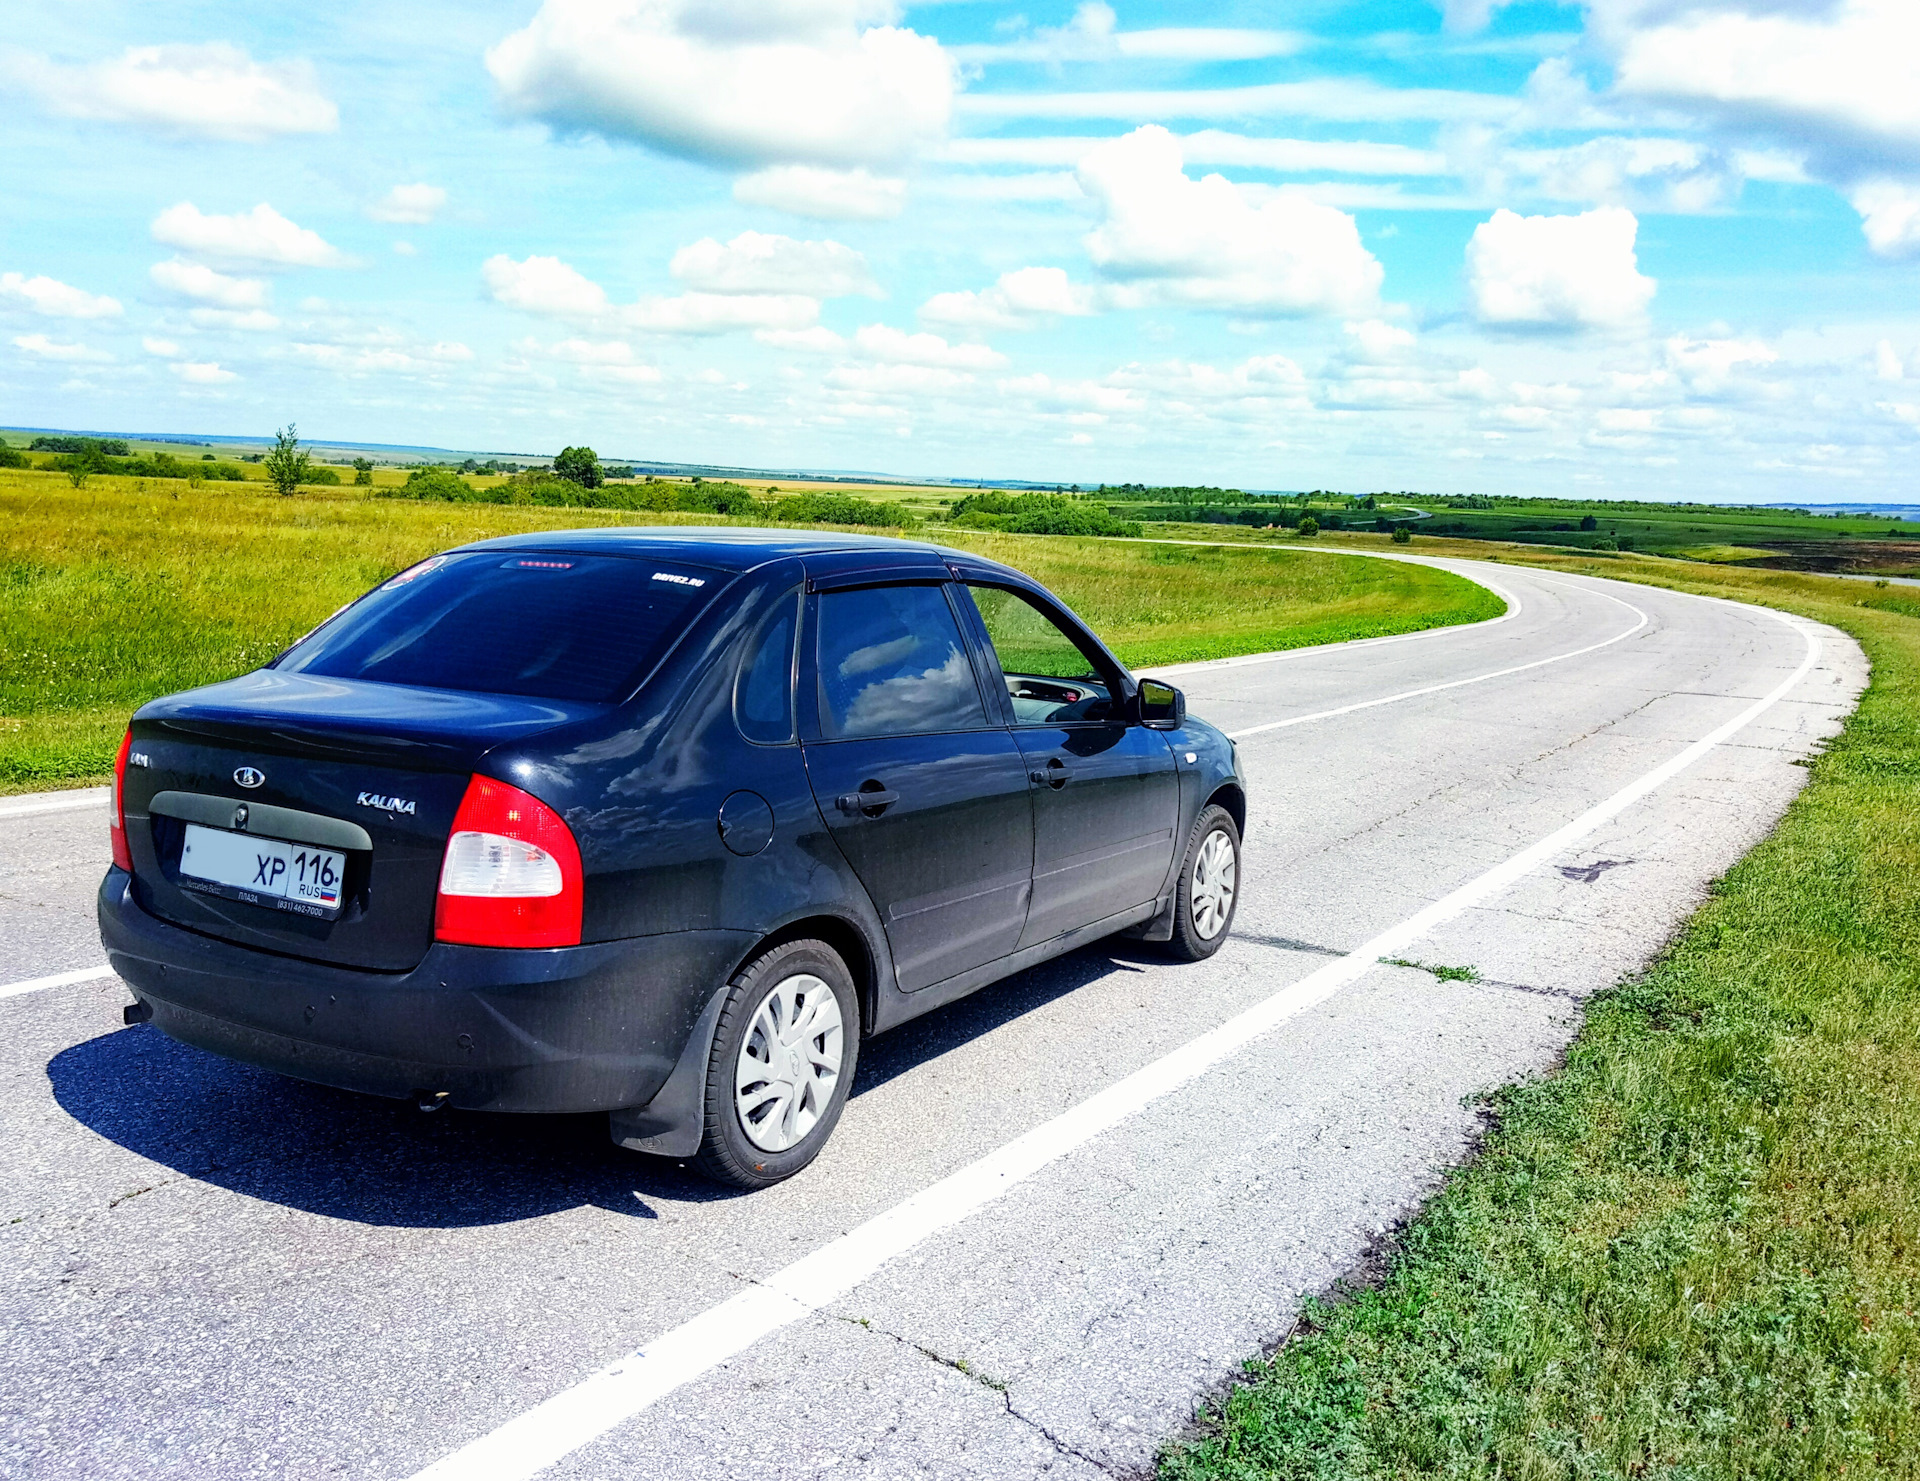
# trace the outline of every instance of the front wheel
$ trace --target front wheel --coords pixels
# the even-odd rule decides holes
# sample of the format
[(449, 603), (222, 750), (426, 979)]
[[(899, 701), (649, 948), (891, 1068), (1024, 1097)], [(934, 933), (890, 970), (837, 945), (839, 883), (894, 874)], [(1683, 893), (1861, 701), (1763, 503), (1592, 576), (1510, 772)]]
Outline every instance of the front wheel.
[(857, 1060), (860, 1015), (851, 976), (838, 954), (820, 941), (788, 942), (759, 955), (736, 975), (716, 1026), (705, 1091), (705, 1133), (694, 1163), (708, 1177), (738, 1187), (756, 1190), (789, 1178), (812, 1162), (831, 1134), (844, 1106)]
[(1167, 944), (1169, 953), (1182, 960), (1197, 961), (1214, 955), (1226, 938), (1236, 910), (1240, 880), (1240, 836), (1232, 815), (1216, 804), (1205, 807), (1195, 822), (1181, 863), (1172, 934)]

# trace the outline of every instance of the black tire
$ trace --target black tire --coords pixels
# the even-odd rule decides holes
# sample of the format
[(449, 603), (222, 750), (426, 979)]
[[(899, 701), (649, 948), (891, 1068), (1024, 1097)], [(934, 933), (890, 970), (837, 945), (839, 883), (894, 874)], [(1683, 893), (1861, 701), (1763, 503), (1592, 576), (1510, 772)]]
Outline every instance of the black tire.
[[(849, 972), (839, 955), (819, 940), (799, 940), (782, 944), (757, 956), (735, 975), (717, 1022), (705, 1087), (703, 1143), (693, 1162), (702, 1173), (720, 1183), (751, 1190), (768, 1187), (798, 1173), (814, 1160), (832, 1133), (842, 1111), (856, 1066), (860, 1029), (858, 998)], [(762, 1004), (783, 984), (802, 975), (815, 978), (830, 988), (840, 1016), (840, 1066), (829, 1097), (804, 1135), (781, 1151), (757, 1145), (742, 1117), (736, 1098), (736, 1070)]]
[[(1181, 961), (1200, 961), (1213, 955), (1229, 935), (1240, 892), (1240, 835), (1231, 813), (1216, 804), (1203, 808), (1191, 830), (1182, 857), (1174, 907), (1173, 933), (1166, 944), (1168, 954)], [(1209, 839), (1223, 835), (1232, 867), (1223, 919), (1215, 912), (1211, 913), (1217, 923), (1209, 935), (1203, 925), (1210, 913), (1203, 910), (1198, 919), (1195, 910), (1196, 869), (1205, 851), (1217, 862), (1218, 848), (1209, 849)]]

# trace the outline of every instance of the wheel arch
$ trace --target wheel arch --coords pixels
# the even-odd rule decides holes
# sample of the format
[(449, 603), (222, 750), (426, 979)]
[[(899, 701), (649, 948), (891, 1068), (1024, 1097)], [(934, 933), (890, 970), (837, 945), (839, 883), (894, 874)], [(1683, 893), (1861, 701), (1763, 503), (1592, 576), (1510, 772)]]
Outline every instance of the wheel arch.
[(1202, 807), (1216, 805), (1223, 807), (1233, 818), (1237, 831), (1244, 837), (1246, 829), (1246, 798), (1243, 789), (1235, 782), (1226, 782), (1215, 788)]
[(866, 1038), (875, 1019), (879, 989), (877, 953), (859, 926), (844, 917), (830, 914), (819, 914), (793, 919), (759, 939), (740, 957), (729, 974), (729, 980), (757, 956), (794, 940), (818, 940), (834, 949), (846, 964), (859, 996), (862, 1021), (861, 1034)]

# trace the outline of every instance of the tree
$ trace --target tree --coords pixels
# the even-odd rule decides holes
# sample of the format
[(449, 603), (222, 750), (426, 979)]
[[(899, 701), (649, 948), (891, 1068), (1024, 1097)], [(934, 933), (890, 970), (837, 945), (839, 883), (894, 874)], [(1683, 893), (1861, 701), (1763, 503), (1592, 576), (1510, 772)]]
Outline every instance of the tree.
[(308, 452), (300, 449), (295, 425), (291, 423), (275, 433), (275, 447), (262, 459), (268, 478), (282, 497), (292, 495), (301, 483), (308, 480), (311, 470), (311, 461)]
[(556, 475), (585, 488), (596, 488), (604, 483), (604, 475), (596, 453), (589, 447), (570, 447), (565, 448), (554, 460), (553, 470)]
[(352, 460), (352, 465), (355, 470), (354, 482), (356, 486), (371, 487), (373, 482), (372, 471), (374, 466), (371, 460), (364, 457), (357, 457)]
[(1582, 531), (1597, 531), (1598, 525), (1597, 517), (1589, 513), (1580, 520), (1579, 527)]

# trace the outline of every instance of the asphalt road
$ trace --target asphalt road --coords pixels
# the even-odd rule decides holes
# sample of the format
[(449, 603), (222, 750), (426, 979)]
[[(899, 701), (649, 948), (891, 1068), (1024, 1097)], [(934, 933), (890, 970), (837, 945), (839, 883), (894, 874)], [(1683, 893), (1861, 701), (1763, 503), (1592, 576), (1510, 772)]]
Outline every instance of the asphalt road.
[[(1037, 968), (872, 1043), (838, 1135), (810, 1172), (768, 1193), (738, 1196), (609, 1144), (601, 1118), (546, 1120), (434, 1114), (281, 1080), (120, 1025), (125, 989), (112, 977), (6, 994), (5, 986), (98, 965), (90, 902), (107, 853), (101, 805), (30, 812), (61, 797), (0, 800), (0, 1476), (54, 1478), (409, 1477), (551, 1477), (1086, 1476), (1138, 1473), (1207, 1396), (1421, 1202), (1476, 1132), (1475, 1093), (1549, 1067), (1575, 1027), (1580, 999), (1645, 963), (1721, 873), (1772, 826), (1865, 683), (1866, 661), (1845, 635), (1757, 609), (1510, 567), (1442, 561), (1518, 599), (1507, 617), (1478, 627), (1173, 670), (1196, 711), (1238, 734), (1253, 792), (1236, 937), (1208, 964), (1177, 967), (1123, 942)], [(1475, 968), (1480, 981), (1449, 981), (1378, 957)]]

